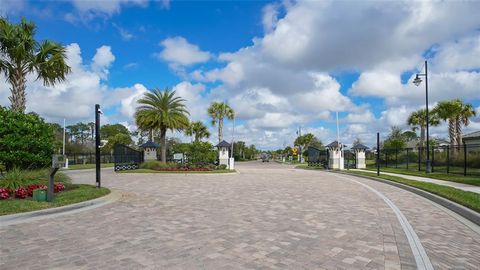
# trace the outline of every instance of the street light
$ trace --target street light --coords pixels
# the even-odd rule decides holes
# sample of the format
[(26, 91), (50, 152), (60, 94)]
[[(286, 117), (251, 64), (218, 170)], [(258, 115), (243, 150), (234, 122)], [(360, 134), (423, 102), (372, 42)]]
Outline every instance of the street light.
[(425, 81), (426, 101), (426, 144), (427, 152), (426, 150), (427, 155), (426, 164), (426, 173), (430, 173), (431, 171), (430, 151), (429, 146), (429, 118), (428, 97), (428, 72), (427, 63), (426, 59), (424, 64), (425, 68), (425, 73), (417, 73), (415, 78), (412, 82), (417, 86), (419, 86), (423, 80), (419, 77), (425, 77)]

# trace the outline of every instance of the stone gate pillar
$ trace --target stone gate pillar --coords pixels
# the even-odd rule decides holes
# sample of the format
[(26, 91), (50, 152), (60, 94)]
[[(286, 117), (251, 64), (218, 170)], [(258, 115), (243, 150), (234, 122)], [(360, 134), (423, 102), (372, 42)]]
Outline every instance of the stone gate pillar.
[(153, 160), (157, 160), (157, 150), (159, 147), (159, 145), (151, 141), (149, 141), (139, 146), (143, 149), (144, 153), (144, 161)]
[[(218, 149), (218, 153), (219, 165), (226, 165), (228, 169), (229, 167), (230, 169), (230, 159), (229, 155), (231, 146), (232, 145), (225, 141), (223, 141), (216, 145), (216, 146)], [(232, 166), (233, 168), (233, 164), (232, 162)]]

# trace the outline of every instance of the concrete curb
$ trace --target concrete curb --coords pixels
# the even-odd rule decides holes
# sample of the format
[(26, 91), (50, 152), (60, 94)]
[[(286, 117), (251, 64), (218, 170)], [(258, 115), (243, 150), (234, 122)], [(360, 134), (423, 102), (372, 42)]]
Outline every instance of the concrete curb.
[(121, 193), (117, 191), (111, 190), (111, 192), (105, 196), (90, 200), (60, 207), (52, 208), (29, 212), (0, 216), (0, 227), (2, 227), (16, 224), (25, 223), (54, 217), (64, 215), (75, 213), (92, 209), (111, 203), (116, 201), (122, 197)]
[(372, 180), (383, 183), (391, 185), (414, 193), (425, 198), (434, 202), (452, 211), (479, 226), (480, 226), (480, 214), (464, 206), (434, 194), (417, 188), (400, 183), (395, 182), (384, 179), (380, 179), (370, 176), (359, 175), (341, 172), (335, 171), (328, 171), (330, 172), (362, 178)]

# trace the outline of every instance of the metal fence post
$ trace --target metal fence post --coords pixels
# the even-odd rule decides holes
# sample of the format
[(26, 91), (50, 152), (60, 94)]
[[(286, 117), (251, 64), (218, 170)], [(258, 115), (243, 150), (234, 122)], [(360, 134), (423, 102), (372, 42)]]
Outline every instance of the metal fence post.
[(385, 168), (388, 168), (388, 150), (385, 150)]
[(380, 174), (380, 136), (378, 132), (377, 133), (377, 163), (376, 161), (377, 169), (377, 176), (381, 175)]
[(432, 155), (431, 166), (431, 172), (434, 172), (434, 165), (435, 155), (434, 146), (431, 147), (432, 154), (431, 157)]
[(395, 151), (395, 168), (398, 168), (398, 148), (396, 148)]
[(450, 164), (450, 146), (447, 146), (447, 162), (446, 160), (447, 166), (447, 174), (449, 174)]
[(416, 149), (418, 149), (418, 171), (421, 171), (421, 152), (424, 150), (420, 147)]
[(464, 176), (468, 175), (467, 174), (467, 146), (464, 142), (463, 146), (464, 148)]
[(407, 158), (406, 168), (408, 171), (409, 167), (409, 149), (407, 148), (406, 150), (407, 154), (406, 152)]

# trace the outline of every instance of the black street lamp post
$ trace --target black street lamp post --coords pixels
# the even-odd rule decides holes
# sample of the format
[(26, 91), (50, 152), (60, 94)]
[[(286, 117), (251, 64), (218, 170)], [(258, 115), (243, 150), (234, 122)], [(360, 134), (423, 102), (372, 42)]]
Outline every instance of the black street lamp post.
[(417, 73), (415, 78), (412, 82), (417, 86), (419, 86), (422, 81), (423, 80), (419, 77), (421, 76), (425, 77), (425, 81), (426, 101), (426, 147), (427, 151), (426, 152), (427, 156), (426, 161), (426, 173), (430, 173), (432, 171), (430, 158), (429, 137), (429, 118), (428, 97), (428, 73), (427, 62), (425, 59), (425, 65), (424, 63), (425, 69), (425, 73), (421, 74), (422, 73)]

